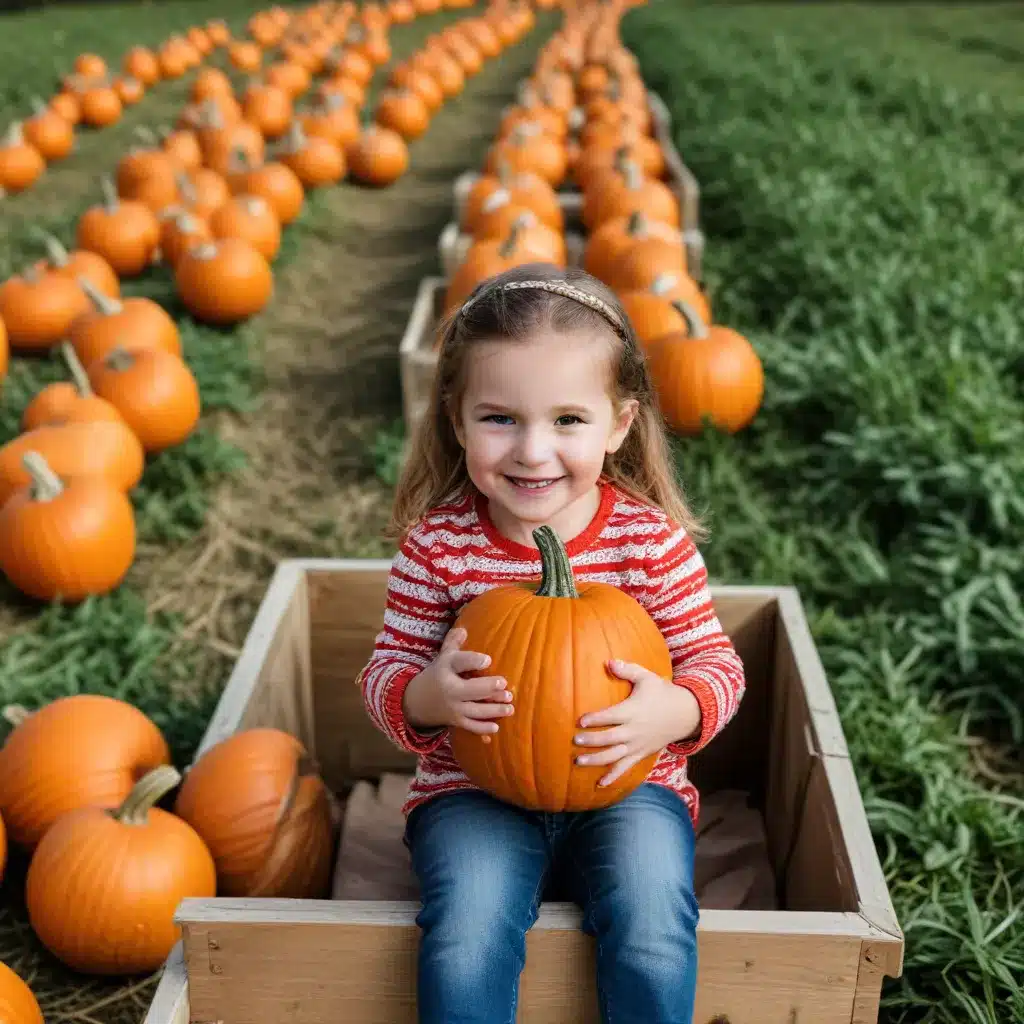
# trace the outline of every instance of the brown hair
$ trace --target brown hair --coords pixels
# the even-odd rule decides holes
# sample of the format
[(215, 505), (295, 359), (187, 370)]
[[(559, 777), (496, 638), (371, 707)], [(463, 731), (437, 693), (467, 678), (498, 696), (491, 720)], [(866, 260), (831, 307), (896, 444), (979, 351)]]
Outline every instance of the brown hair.
[[(698, 541), (706, 535), (704, 529), (688, 505), (674, 471), (668, 440), (647, 364), (631, 323), (614, 293), (599, 280), (577, 268), (559, 268), (549, 264), (528, 264), (514, 267), (480, 284), (460, 308), (454, 311), (439, 325), (440, 351), (430, 399), (410, 443), (396, 489), (390, 527), (392, 536), (401, 536), (438, 505), (475, 492), (452, 420), (462, 399), (468, 354), (474, 342), (497, 339), (524, 340), (545, 327), (557, 332), (593, 331), (609, 335), (615, 340), (614, 400), (636, 399), (639, 407), (627, 436), (617, 451), (605, 456), (604, 475), (626, 493), (657, 506)], [(543, 286), (522, 286), (529, 282), (543, 282)]]

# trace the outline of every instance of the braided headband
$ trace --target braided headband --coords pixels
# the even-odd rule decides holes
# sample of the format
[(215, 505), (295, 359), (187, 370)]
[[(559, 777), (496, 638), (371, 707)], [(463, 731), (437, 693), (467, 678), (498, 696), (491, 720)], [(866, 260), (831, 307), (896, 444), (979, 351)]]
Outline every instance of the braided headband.
[[(517, 289), (538, 289), (574, 300), (591, 308), (603, 316), (616, 331), (621, 331), (623, 325), (611, 307), (601, 299), (581, 289), (563, 281), (551, 280), (526, 280), (508, 282), (496, 287), (501, 291)], [(495, 286), (482, 288), (481, 292), (462, 305), (459, 316), (463, 314), (484, 295), (495, 290)]]

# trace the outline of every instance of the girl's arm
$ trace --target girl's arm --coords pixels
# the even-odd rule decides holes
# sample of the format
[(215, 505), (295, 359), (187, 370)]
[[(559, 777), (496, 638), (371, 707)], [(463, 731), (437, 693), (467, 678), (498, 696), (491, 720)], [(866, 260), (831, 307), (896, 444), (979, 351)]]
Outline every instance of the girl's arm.
[(649, 542), (647, 566), (648, 586), (640, 597), (641, 602), (659, 627), (672, 654), (673, 682), (690, 690), (698, 701), (701, 711), (700, 733), (670, 744), (667, 749), (675, 753), (689, 755), (699, 750), (718, 734), (734, 715), (745, 692), (745, 677), (743, 665), (728, 635), (723, 631), (712, 603), (705, 564), (696, 546), (683, 529), (668, 523)]
[(399, 747), (413, 753), (430, 753), (444, 740), (445, 730), (421, 732), (408, 724), (403, 709), (404, 692), (411, 680), (434, 661), (454, 616), (447, 589), (435, 570), (430, 548), (412, 531), (403, 541), (393, 560), (389, 575), (383, 628), (376, 638), (373, 653), (358, 678), (368, 713), (374, 725)]

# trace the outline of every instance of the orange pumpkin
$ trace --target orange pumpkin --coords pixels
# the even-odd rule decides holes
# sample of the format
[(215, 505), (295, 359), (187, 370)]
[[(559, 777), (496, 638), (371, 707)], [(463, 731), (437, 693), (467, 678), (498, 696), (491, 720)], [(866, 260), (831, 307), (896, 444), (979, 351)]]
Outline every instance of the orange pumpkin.
[(102, 181), (104, 203), (88, 208), (79, 219), (76, 231), (76, 244), (81, 248), (95, 252), (102, 256), (120, 277), (134, 277), (140, 275), (151, 263), (159, 240), (160, 228), (156, 214), (143, 202), (136, 200), (119, 200), (113, 182), (105, 176)]
[(122, 65), (122, 69), (125, 74), (138, 80), (148, 87), (157, 83), (160, 78), (160, 66), (156, 54), (151, 50), (142, 46), (133, 46), (125, 55)]
[(37, 452), (27, 451), (21, 461), (32, 482), (12, 494), (0, 510), (0, 569), (16, 589), (37, 600), (76, 603), (90, 596), (108, 593), (121, 584), (134, 559), (136, 535), (133, 507), (123, 490), (101, 477), (60, 478)]
[(348, 150), (349, 169), (352, 177), (361, 183), (381, 187), (389, 185), (405, 174), (409, 166), (409, 151), (405, 140), (396, 132), (381, 125), (371, 124), (361, 132), (359, 137)]
[(175, 805), (175, 812), (192, 825), (210, 848), (217, 867), (219, 893), (228, 896), (261, 897), (325, 898), (329, 887), (333, 845), (333, 827), (330, 798), (322, 780), (298, 739), (274, 728), (254, 728), (241, 731), (205, 750), (187, 773)]
[(326, 138), (344, 150), (358, 138), (360, 131), (360, 124), (356, 107), (349, 99), (338, 93), (328, 93), (313, 109), (302, 114), (299, 118), (299, 122), (306, 135)]
[(180, 357), (160, 348), (125, 348), (118, 346), (88, 368), (89, 380), (95, 393), (115, 407), (138, 437), (147, 453), (159, 452), (178, 444), (186, 439), (198, 423), (201, 407), (198, 385), (188, 366)]
[(262, 196), (237, 195), (223, 204), (211, 217), (209, 223), (213, 238), (239, 237), (248, 240), (271, 262), (280, 250), (282, 234), (280, 222), (271, 206)]
[(175, 283), (183, 304), (197, 320), (218, 325), (233, 324), (259, 313), (270, 300), (273, 292), (273, 275), (267, 259), (249, 242), (238, 238), (225, 238), (193, 248), (180, 259), (175, 270)]
[(711, 317), (710, 306), (707, 297), (694, 280), (687, 275), (665, 273), (656, 277), (649, 288), (624, 292), (619, 296), (623, 307), (633, 325), (639, 341), (644, 348), (665, 335), (687, 329), (686, 317), (678, 305), (679, 300), (687, 302), (696, 310), (703, 321), (708, 322)]
[(153, 806), (180, 781), (181, 775), (170, 765), (160, 765), (141, 778), (118, 806), (107, 802), (74, 810), (58, 819), (37, 846), (27, 874), (25, 896), (30, 923), (37, 936), (55, 957), (74, 970), (97, 975), (123, 975), (154, 971), (162, 964), (180, 937), (180, 928), (173, 922), (176, 909), (183, 898), (212, 897), (216, 894), (216, 872), (211, 854), (193, 828), (174, 814)]
[(561, 141), (546, 133), (539, 122), (532, 121), (516, 124), (509, 134), (496, 140), (489, 149), (485, 158), (484, 171), (493, 174), (503, 162), (513, 171), (532, 171), (557, 188), (565, 179), (568, 167), (566, 149)]
[(345, 176), (347, 169), (345, 155), (337, 144), (322, 136), (306, 136), (300, 122), (294, 121), (284, 144), (278, 151), (278, 159), (293, 171), (305, 189), (311, 189), (338, 182)]
[(44, 157), (25, 137), (20, 124), (14, 123), (10, 128), (6, 135), (0, 143), (0, 196), (5, 192), (13, 194), (20, 192), (32, 186), (42, 174), (46, 166)]
[(71, 153), (75, 140), (74, 128), (71, 122), (37, 98), (33, 102), (35, 114), (23, 123), (22, 130), (25, 141), (36, 149), (47, 163), (63, 159)]
[(123, 420), (116, 407), (94, 393), (85, 370), (71, 345), (65, 341), (60, 344), (60, 351), (71, 377), (71, 381), (57, 381), (43, 387), (29, 403), (24, 410), (21, 423), (22, 430), (29, 431), (38, 427), (71, 421), (80, 422), (102, 419), (111, 420)]
[(245, 194), (263, 197), (270, 205), (283, 226), (292, 223), (301, 212), (305, 195), (302, 183), (292, 169), (279, 161), (273, 161), (255, 164), (242, 154), (229, 170), (228, 177), (229, 188), (234, 195)]
[(398, 89), (387, 89), (381, 95), (373, 118), (377, 123), (396, 132), (407, 141), (420, 138), (429, 126), (430, 112), (424, 99), (414, 90), (406, 87)]
[(144, 85), (139, 79), (129, 76), (122, 76), (114, 81), (114, 88), (123, 105), (130, 106), (140, 102), (145, 93)]
[(87, 277), (100, 293), (115, 299), (120, 296), (120, 281), (110, 264), (99, 254), (86, 250), (78, 249), (69, 253), (56, 237), (42, 233), (41, 238), (47, 250), (47, 259), (36, 263), (37, 270), (63, 275), (79, 286), (79, 277)]
[(86, 89), (80, 97), (82, 123), (95, 128), (106, 127), (115, 123), (121, 118), (123, 111), (123, 103), (116, 89), (111, 85), (102, 83)]
[(44, 1019), (38, 1002), (32, 990), (20, 976), (6, 964), (0, 961), (0, 1019), (7, 1024), (44, 1024)]
[(700, 434), (706, 417), (717, 428), (729, 433), (739, 432), (751, 422), (760, 407), (764, 390), (764, 370), (756, 351), (747, 339), (730, 327), (706, 324), (688, 302), (677, 301), (676, 306), (688, 322), (687, 330), (666, 335), (647, 347), (647, 355), (651, 376), (658, 393), (661, 410), (669, 428), (684, 434)]
[(605, 221), (639, 212), (643, 212), (648, 219), (661, 221), (677, 229), (681, 227), (681, 213), (678, 199), (670, 187), (660, 180), (646, 176), (636, 163), (626, 160), (622, 171), (615, 169), (592, 173), (588, 189), (583, 193), (582, 221), (588, 232), (596, 231)]
[(475, 180), (467, 193), (461, 216), (462, 227), (469, 233), (476, 234), (476, 222), (485, 212), (484, 207), (492, 201), (492, 196), (499, 191), (507, 194), (509, 202), (532, 210), (539, 219), (560, 233), (564, 230), (565, 219), (556, 191), (548, 182), (532, 171), (514, 173), (505, 163), (499, 163), (494, 174), (482, 175)]
[(159, 303), (139, 295), (115, 300), (101, 294), (84, 278), (80, 278), (81, 284), (93, 303), (93, 308), (76, 319), (72, 325), (68, 336), (82, 364), (87, 367), (92, 363), (102, 358), (118, 345), (130, 348), (155, 347), (179, 356), (182, 351), (180, 335), (176, 323)]
[(659, 755), (654, 752), (605, 788), (597, 786), (607, 767), (576, 764), (574, 738), (581, 717), (627, 698), (632, 684), (613, 676), (606, 666), (611, 658), (634, 662), (669, 680), (673, 676), (669, 647), (657, 626), (640, 604), (619, 588), (600, 582), (576, 582), (564, 545), (551, 527), (543, 526), (532, 532), (541, 557), (541, 584), (517, 584), (487, 590), (464, 606), (452, 628), (466, 629), (465, 649), (490, 655), (488, 674), (503, 675), (513, 696), (515, 714), (501, 721), (497, 732), (486, 737), (454, 726), (449, 735), (455, 758), (474, 783), (504, 801), (529, 809), (551, 812), (592, 810), (620, 800), (643, 782)]
[(9, 349), (7, 331), (3, 319), (0, 317), (0, 388), (2, 388), (2, 383), (7, 372), (9, 361)]
[(249, 86), (245, 91), (242, 102), (243, 115), (246, 120), (257, 127), (265, 138), (277, 138), (285, 133), (292, 121), (293, 115), (292, 99), (288, 92), (276, 86), (257, 82)]
[(74, 321), (89, 306), (78, 284), (62, 274), (43, 271), (32, 265), (21, 275), (15, 275), (0, 285), (0, 316), (5, 322), (10, 344), (14, 349), (47, 350), (66, 335)]
[(127, 493), (141, 480), (144, 464), (144, 451), (138, 438), (123, 420), (82, 420), (68, 419), (61, 423), (47, 424), (20, 434), (0, 447), (0, 506), (18, 490), (32, 482), (22, 460), (25, 452), (34, 451), (44, 458), (59, 477), (100, 477), (110, 481)]
[(212, 240), (213, 235), (208, 221), (180, 207), (173, 207), (164, 211), (161, 223), (161, 234), (160, 249), (163, 262), (172, 269), (190, 247)]
[(11, 842), (31, 849), (60, 815), (86, 805), (113, 806), (126, 797), (141, 774), (170, 760), (169, 747), (157, 726), (142, 711), (126, 701), (100, 694), (78, 694), (56, 699), (24, 717), (0, 748), (0, 808)]

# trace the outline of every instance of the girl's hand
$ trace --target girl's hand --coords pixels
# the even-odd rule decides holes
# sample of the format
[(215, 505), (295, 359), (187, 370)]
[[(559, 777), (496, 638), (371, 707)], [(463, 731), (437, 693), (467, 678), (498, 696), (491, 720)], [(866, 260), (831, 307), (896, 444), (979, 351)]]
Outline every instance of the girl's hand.
[(637, 664), (613, 660), (607, 665), (613, 674), (633, 684), (632, 694), (619, 703), (583, 716), (579, 724), (585, 731), (578, 734), (574, 741), (577, 745), (604, 749), (578, 755), (575, 762), (582, 765), (615, 765), (598, 783), (602, 786), (608, 785), (647, 756), (660, 751), (670, 743), (694, 734), (700, 726), (701, 712), (696, 697), (687, 689), (663, 678)]
[(481, 735), (485, 742), (490, 742), (490, 735), (498, 731), (497, 723), (489, 720), (513, 714), (512, 695), (506, 688), (506, 680), (496, 676), (464, 676), (464, 674), (487, 669), (491, 660), (488, 655), (461, 649), (467, 635), (465, 629), (457, 628), (447, 632), (435, 661), (412, 680), (406, 689), (403, 700), (407, 720), (414, 727), (456, 726)]

